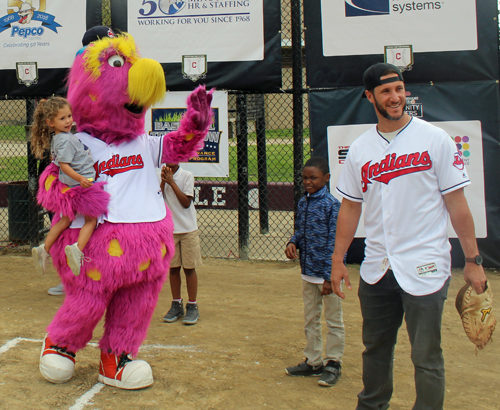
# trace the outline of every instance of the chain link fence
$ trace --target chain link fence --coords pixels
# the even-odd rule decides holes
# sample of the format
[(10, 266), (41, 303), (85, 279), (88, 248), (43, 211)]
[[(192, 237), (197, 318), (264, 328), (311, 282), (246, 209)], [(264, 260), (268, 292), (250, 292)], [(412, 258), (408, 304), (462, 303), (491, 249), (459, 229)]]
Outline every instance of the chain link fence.
[[(272, 260), (285, 260), (284, 248), (294, 229), (294, 210), (301, 191), (301, 166), (310, 154), (309, 125), (302, 46), (303, 32), (300, 0), (282, 0), (282, 91), (268, 94), (256, 89), (252, 94), (229, 90), (229, 178), (195, 178), (198, 222), (203, 256), (209, 257)], [(35, 203), (38, 176), (46, 165), (35, 160), (29, 152), (29, 130), (36, 99), (0, 99), (0, 251), (26, 251), (43, 241), (50, 226), (49, 216)], [(111, 26), (110, 8), (109, 0), (103, 2), (103, 24)]]

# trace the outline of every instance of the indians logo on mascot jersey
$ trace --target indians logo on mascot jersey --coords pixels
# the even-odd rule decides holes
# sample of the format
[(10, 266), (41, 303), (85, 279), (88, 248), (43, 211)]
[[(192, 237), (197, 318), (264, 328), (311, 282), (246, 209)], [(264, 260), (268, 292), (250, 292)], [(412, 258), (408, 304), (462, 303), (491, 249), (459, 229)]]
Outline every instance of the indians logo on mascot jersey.
[(54, 224), (62, 215), (104, 215), (104, 223), (98, 225), (84, 249), (85, 259), (79, 276), (73, 275), (67, 263), (64, 247), (77, 241), (79, 229), (66, 229), (51, 249), (51, 255), (64, 287), (66, 296), (63, 304), (48, 327), (40, 358), (40, 371), (47, 380), (54, 383), (68, 382), (74, 374), (78, 351), (91, 340), (95, 327), (105, 313), (104, 333), (98, 345), (101, 351), (98, 381), (124, 389), (139, 389), (153, 384), (151, 365), (142, 360), (134, 360), (144, 339), (174, 252), (172, 219), (161, 194), (155, 168), (162, 163), (182, 162), (194, 157), (202, 147), (212, 119), (210, 105), (213, 94), (200, 85), (187, 99), (187, 110), (178, 129), (162, 137), (148, 136), (143, 128), (146, 109), (163, 98), (166, 89), (163, 69), (157, 61), (139, 57), (133, 37), (125, 33), (113, 38), (106, 37), (91, 43), (76, 57), (69, 75), (68, 99), (72, 105), (73, 117), (77, 124), (77, 136), (90, 150), (96, 165), (96, 183), (90, 188), (75, 187), (70, 189), (58, 180), (58, 167), (52, 163), (42, 174), (37, 198), (44, 207), (55, 213)]

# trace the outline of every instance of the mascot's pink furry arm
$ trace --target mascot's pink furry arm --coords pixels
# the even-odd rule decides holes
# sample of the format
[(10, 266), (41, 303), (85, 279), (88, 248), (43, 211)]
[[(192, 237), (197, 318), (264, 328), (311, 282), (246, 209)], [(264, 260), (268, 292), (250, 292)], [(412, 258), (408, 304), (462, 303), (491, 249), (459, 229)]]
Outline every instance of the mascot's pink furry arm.
[[(186, 161), (201, 149), (212, 119), (210, 105), (213, 94), (200, 87), (191, 93), (187, 102), (187, 111), (178, 130), (160, 138), (146, 135), (144, 129), (145, 109), (163, 98), (166, 89), (163, 70), (158, 62), (138, 56), (133, 38), (125, 33), (114, 38), (105, 38), (90, 44), (75, 60), (70, 72), (68, 94), (79, 133), (78, 138), (90, 148), (95, 164), (97, 183), (103, 183), (103, 193), (109, 193), (110, 198), (103, 224), (97, 227), (84, 251), (89, 260), (83, 263), (80, 276), (74, 276), (68, 267), (64, 247), (77, 241), (78, 229), (66, 229), (52, 248), (53, 262), (60, 275), (66, 294), (64, 302), (49, 326), (40, 359), (40, 370), (46, 379), (55, 383), (67, 382), (74, 373), (75, 354), (91, 340), (93, 330), (106, 311), (104, 334), (100, 341), (101, 357), (99, 380), (104, 383), (126, 389), (143, 388), (154, 383), (151, 368), (146, 361), (129, 359), (137, 355), (140, 345), (144, 339), (174, 252), (172, 218), (165, 206), (155, 170), (161, 163)], [(38, 199), (47, 209), (68, 214), (75, 210), (89, 214), (104, 213), (107, 198), (82, 204), (77, 194), (73, 200), (70, 192), (57, 179), (55, 165), (51, 165), (41, 176)]]

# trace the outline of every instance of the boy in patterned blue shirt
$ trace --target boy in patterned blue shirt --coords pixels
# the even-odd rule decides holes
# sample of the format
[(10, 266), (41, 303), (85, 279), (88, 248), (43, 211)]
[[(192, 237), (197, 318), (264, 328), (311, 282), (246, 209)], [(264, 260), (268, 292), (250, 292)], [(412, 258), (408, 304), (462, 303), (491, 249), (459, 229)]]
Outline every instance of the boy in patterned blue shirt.
[[(306, 191), (305, 195), (299, 202), (297, 212), (295, 232), (286, 247), (285, 254), (291, 260), (299, 256), (302, 276), (305, 324), (304, 328), (307, 342), (304, 351), (306, 360), (298, 365), (286, 368), (286, 373), (291, 376), (320, 376), (318, 385), (328, 387), (333, 386), (341, 376), (341, 365), (345, 342), (341, 299), (333, 293), (330, 280), (332, 256), (335, 240), (337, 220), (340, 203), (327, 189), (330, 176), (327, 160), (321, 157), (312, 157), (305, 163), (303, 171), (303, 184)], [(322, 359), (323, 347), (321, 325), (321, 317), (323, 304), (328, 332), (326, 338), (325, 355)]]

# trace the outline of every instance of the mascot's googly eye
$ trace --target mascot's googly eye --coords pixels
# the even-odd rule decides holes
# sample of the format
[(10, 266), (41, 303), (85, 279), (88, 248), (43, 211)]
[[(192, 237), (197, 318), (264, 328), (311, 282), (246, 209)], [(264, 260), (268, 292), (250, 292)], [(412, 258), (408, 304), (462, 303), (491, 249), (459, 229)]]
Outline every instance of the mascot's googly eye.
[(122, 67), (124, 64), (124, 59), (119, 55), (112, 55), (108, 60), (108, 64), (113, 67)]

